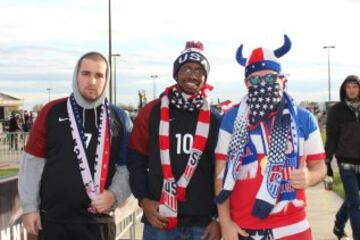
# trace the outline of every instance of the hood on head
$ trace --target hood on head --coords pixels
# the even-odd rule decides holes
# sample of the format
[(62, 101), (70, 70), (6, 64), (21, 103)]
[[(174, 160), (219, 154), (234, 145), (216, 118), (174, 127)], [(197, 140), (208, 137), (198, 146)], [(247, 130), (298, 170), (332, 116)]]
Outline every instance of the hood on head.
[(358, 83), (356, 84), (360, 85), (360, 78), (358, 76), (354, 75), (350, 75), (346, 77), (342, 84), (340, 88), (340, 94), (339, 92), (340, 97), (340, 101), (345, 101), (346, 99), (346, 84), (349, 83)]
[[(106, 96), (108, 92), (110, 68), (107, 60), (105, 56), (100, 53), (93, 51), (86, 53), (82, 56), (79, 59), (74, 70), (72, 87), (73, 89), (73, 93), (76, 101), (79, 106), (85, 109), (91, 109), (95, 108), (99, 106), (103, 103)], [(100, 96), (94, 101), (90, 102), (84, 99), (79, 92), (78, 87), (77, 81), (77, 77), (79, 66), (81, 61), (86, 58), (90, 58), (91, 60), (91, 56), (98, 56), (105, 62), (107, 67), (106, 76), (106, 82), (104, 86), (104, 88)]]

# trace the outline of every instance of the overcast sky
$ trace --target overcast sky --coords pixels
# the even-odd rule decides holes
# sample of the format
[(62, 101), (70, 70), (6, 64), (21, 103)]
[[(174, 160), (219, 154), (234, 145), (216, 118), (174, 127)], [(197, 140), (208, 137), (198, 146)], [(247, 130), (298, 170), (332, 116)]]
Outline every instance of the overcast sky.
[[(244, 44), (244, 54), (248, 56), (254, 47), (278, 48), (283, 42), (283, 34), (287, 33), (292, 41), (292, 50), (280, 59), (284, 72), (289, 74), (288, 90), (297, 100), (324, 101), (328, 100), (328, 59), (327, 50), (322, 46), (333, 45), (337, 48), (330, 50), (331, 68), (332, 100), (337, 100), (339, 86), (348, 74), (360, 74), (360, 36), (359, 32), (360, 0), (304, 0), (300, 1), (278, 0), (224, 0), (220, 1), (190, 0), (175, 1), (167, 0), (112, 0), (112, 15), (113, 53), (118, 53), (122, 55), (117, 60), (117, 101), (123, 103), (137, 105), (137, 92), (141, 89), (145, 90), (150, 101), (153, 97), (153, 83), (150, 75), (156, 74), (156, 94), (172, 83), (172, 64), (182, 50), (187, 40), (201, 40), (205, 47), (204, 55), (209, 59), (211, 68), (208, 80), (215, 88), (211, 95), (212, 99), (239, 101), (245, 92), (243, 80), (244, 68), (235, 62), (235, 52), (240, 44)], [(0, 0), (0, 91), (25, 100), (25, 109), (29, 109), (35, 104), (48, 102), (47, 88), (51, 88), (50, 99), (66, 96), (70, 94), (73, 70), (77, 59), (85, 52), (95, 50), (108, 55), (108, 1), (92, 0)]]

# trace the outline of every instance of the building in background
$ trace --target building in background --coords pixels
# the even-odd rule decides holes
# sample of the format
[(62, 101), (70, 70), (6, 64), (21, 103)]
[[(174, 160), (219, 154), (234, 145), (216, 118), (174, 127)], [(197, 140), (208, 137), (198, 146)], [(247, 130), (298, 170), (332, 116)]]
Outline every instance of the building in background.
[(12, 112), (18, 112), (22, 111), (23, 107), (23, 100), (4, 93), (1, 93), (0, 91), (0, 122), (7, 120), (11, 113)]

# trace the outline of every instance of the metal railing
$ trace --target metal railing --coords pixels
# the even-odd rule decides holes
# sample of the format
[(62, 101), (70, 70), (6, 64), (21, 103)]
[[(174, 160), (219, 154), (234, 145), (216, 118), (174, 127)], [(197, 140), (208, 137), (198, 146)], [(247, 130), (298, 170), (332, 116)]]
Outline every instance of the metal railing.
[(140, 224), (139, 221), (143, 213), (142, 209), (138, 207), (137, 202), (137, 201), (132, 195), (127, 201), (124, 207), (123, 207), (116, 209), (115, 213), (116, 233), (116, 240), (126, 239), (135, 240), (137, 236), (136, 230), (136, 224)]
[(18, 165), (28, 138), (29, 133), (25, 132), (2, 132), (4, 133), (0, 133), (0, 168), (4, 168), (17, 167)]
[[(21, 232), (21, 240), (27, 235), (20, 220), (21, 210), (17, 194), (17, 176), (12, 176), (10, 177), (0, 178), (1, 193), (0, 200), (0, 240), (4, 239), (5, 240), (20, 239), (16, 237)], [(139, 220), (142, 215), (142, 209), (138, 206), (137, 201), (132, 195), (122, 207), (116, 209), (115, 212), (116, 234), (116, 240), (126, 239), (133, 240), (139, 239), (141, 237), (141, 233), (137, 235), (136, 228), (136, 224), (140, 224)], [(0, 168), (19, 168), (19, 162), (29, 133), (18, 132), (20, 133), (4, 133), (0, 134)], [(15, 140), (17, 140), (17, 149), (15, 149)], [(11, 139), (13, 136), (13, 145), (11, 145)], [(5, 219), (10, 219), (10, 221), (5, 221)], [(8, 212), (10, 208), (12, 212)], [(28, 235), (28, 240), (30, 239)]]

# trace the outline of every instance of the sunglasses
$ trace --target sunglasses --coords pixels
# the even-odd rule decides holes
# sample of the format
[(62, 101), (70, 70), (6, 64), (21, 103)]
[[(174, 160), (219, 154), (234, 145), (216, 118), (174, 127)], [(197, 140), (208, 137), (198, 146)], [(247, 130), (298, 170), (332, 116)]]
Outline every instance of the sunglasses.
[(194, 69), (193, 69), (189, 67), (185, 66), (186, 67), (181, 67), (179, 71), (179, 74), (186, 76), (190, 76), (194, 75), (199, 78), (200, 77), (205, 76), (205, 74), (204, 70), (200, 68)]
[(275, 83), (278, 77), (283, 78), (284, 76), (285, 75), (273, 74), (267, 74), (263, 76), (254, 75), (247, 78), (246, 80), (250, 82), (253, 86), (261, 83), (261, 81), (265, 81), (265, 83), (271, 84)]

